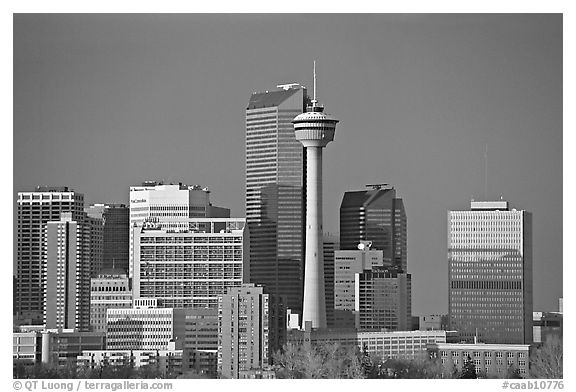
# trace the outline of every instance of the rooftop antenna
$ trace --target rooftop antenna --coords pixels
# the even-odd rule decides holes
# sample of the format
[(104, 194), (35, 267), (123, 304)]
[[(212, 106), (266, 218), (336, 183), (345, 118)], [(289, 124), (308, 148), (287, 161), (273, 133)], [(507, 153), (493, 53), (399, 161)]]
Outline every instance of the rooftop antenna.
[(313, 65), (314, 63), (313, 74), (313, 90), (314, 88), (313, 97), (313, 101), (312, 99), (313, 106), (316, 106), (317, 102), (318, 102), (316, 98), (317, 87), (316, 86), (316, 62), (314, 59)]
[(488, 154), (487, 150), (488, 144), (485, 145), (484, 165), (485, 174), (484, 189), (484, 197), (486, 201), (488, 200), (487, 197), (487, 168)]

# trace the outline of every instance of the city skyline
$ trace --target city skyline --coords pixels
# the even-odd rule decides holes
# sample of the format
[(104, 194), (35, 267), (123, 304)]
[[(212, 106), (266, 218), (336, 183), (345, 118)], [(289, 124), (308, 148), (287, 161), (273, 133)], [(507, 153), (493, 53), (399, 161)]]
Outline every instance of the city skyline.
[[(446, 211), (462, 209), (470, 199), (508, 199), (513, 207), (534, 213), (534, 310), (555, 310), (562, 291), (562, 15), (504, 15), (258, 15), (14, 15), (14, 192), (31, 191), (37, 185), (67, 186), (85, 195), (86, 203), (128, 203), (129, 186), (156, 179), (208, 186), (215, 204), (230, 208), (233, 217), (244, 217), (244, 109), (251, 92), (273, 90), (276, 84), (295, 82), (312, 89), (312, 61), (317, 60), (319, 97), (340, 120), (338, 134), (324, 163), (324, 227), (329, 233), (338, 231), (338, 207), (345, 192), (383, 181), (394, 185), (406, 203), (409, 272), (413, 277), (413, 314), (447, 312)], [(226, 23), (227, 33), (210, 26)], [(485, 147), (488, 151), (486, 192)]]

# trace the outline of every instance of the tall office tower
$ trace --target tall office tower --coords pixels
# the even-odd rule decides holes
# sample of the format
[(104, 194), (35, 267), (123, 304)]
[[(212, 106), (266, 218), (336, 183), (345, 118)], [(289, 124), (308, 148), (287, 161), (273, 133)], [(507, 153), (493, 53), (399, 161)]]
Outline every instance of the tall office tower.
[(133, 282), (134, 298), (159, 298), (164, 306), (178, 308), (209, 308), (216, 309), (218, 305), (218, 296), (224, 294), (227, 288), (240, 285), (248, 280), (249, 253), (248, 252), (249, 235), (244, 218), (187, 218), (181, 222), (186, 226), (179, 232), (171, 232), (153, 223), (147, 223), (143, 228), (135, 227), (134, 232), (135, 265)]
[(188, 186), (181, 183), (169, 185), (154, 181), (148, 181), (139, 186), (130, 186), (130, 248), (129, 277), (133, 277), (134, 259), (134, 245), (133, 230), (134, 226), (142, 227), (145, 221), (153, 221), (161, 225), (163, 229), (171, 231), (186, 231), (189, 227), (188, 219), (198, 217), (218, 217), (223, 218), (230, 217), (230, 210), (226, 208), (216, 207), (211, 204), (209, 196), (210, 191), (197, 185)]
[(402, 199), (396, 197), (396, 192), (394, 188), (381, 189), (385, 184), (377, 184), (370, 190), (345, 192), (340, 209), (340, 250), (355, 250), (360, 241), (372, 241), (373, 248), (384, 251), (384, 263), (388, 266), (398, 266), (402, 271), (407, 272), (407, 244), (406, 213)]
[(356, 319), (355, 328), (361, 331), (375, 330), (404, 331), (411, 330), (411, 275), (399, 272), (396, 269), (376, 266), (355, 275), (355, 296), (357, 300), (355, 305)]
[(312, 105), (307, 107), (307, 112), (299, 115), (293, 120), (296, 138), (306, 148), (306, 222), (306, 240), (303, 307), (303, 322), (312, 321), (312, 328), (327, 328), (326, 316), (323, 247), (322, 239), (323, 231), (322, 164), (323, 148), (334, 139), (335, 130), (338, 120), (324, 112), (324, 108), (317, 103), (316, 96), (316, 76), (314, 68), (314, 99), (311, 101)]
[(486, 343), (519, 344), (532, 344), (532, 224), (531, 213), (523, 210), (509, 209), (508, 201), (471, 201), (470, 211), (448, 211), (449, 310), (449, 320), (451, 329), (459, 331), (462, 339), (471, 342), (476, 335), (480, 341)]
[(286, 315), (286, 309), (281, 298), (275, 301), (271, 299), (271, 295), (264, 293), (264, 287), (247, 284), (240, 287), (235, 287), (228, 290), (227, 294), (219, 297), (218, 311), (219, 315), (218, 371), (226, 378), (238, 378), (240, 371), (254, 369), (262, 369), (271, 363), (272, 353), (279, 349), (283, 343), (279, 336), (286, 336), (286, 323), (276, 323), (280, 330), (271, 327), (276, 317), (282, 314)]
[(305, 88), (296, 84), (278, 86), (279, 90), (252, 94), (246, 110), (246, 220), (251, 232), (250, 251), (250, 282), (263, 285), (269, 293), (287, 297), (289, 307), (294, 313), (301, 314), (303, 293), (304, 229), (304, 215), (305, 159), (303, 147), (295, 138), (292, 122), (295, 116), (304, 111), (308, 101)]
[(97, 276), (91, 278), (90, 313), (90, 326), (92, 331), (97, 332), (106, 332), (106, 321), (107, 309), (116, 308), (132, 308), (132, 293), (129, 279), (125, 270), (104, 269), (99, 272)]
[(73, 212), (62, 212), (59, 221), (47, 221), (45, 233), (46, 255), (46, 265), (44, 301), (44, 323), (47, 328), (74, 328), (88, 332), (90, 324), (90, 275), (92, 268), (92, 262), (101, 262), (102, 240), (102, 224), (100, 220), (94, 218), (84, 217), (77, 221), (73, 219)]
[(323, 235), (324, 274), (325, 288), (326, 317), (327, 325), (329, 327), (334, 327), (334, 254), (337, 249), (338, 251), (338, 237), (328, 233)]
[(72, 212), (74, 221), (80, 218), (84, 205), (84, 197), (82, 193), (75, 192), (67, 187), (50, 187), (38, 186), (34, 192), (18, 192), (17, 208), (16, 291), (14, 308), (19, 318), (30, 324), (42, 324), (43, 320), (44, 294), (46, 259), (46, 252), (43, 233), (47, 222), (60, 220), (60, 212)]
[(135, 299), (133, 308), (127, 309), (107, 309), (106, 350), (168, 350), (175, 343), (175, 349), (181, 349), (184, 343), (185, 329), (185, 309), (179, 309), (158, 307), (159, 303), (156, 299)]
[[(101, 269), (119, 269), (129, 271), (129, 242), (130, 220), (129, 221), (130, 212), (129, 207), (123, 204), (93, 204), (84, 210), (91, 217), (103, 220), (103, 259)], [(95, 270), (93, 276), (99, 272)]]

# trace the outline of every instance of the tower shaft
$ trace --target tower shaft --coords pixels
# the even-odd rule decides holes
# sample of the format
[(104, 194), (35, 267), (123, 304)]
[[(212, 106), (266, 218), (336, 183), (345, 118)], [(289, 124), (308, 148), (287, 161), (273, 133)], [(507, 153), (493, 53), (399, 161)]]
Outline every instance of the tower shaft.
[(306, 240), (304, 286), (303, 317), (303, 322), (312, 321), (312, 328), (326, 328), (326, 316), (323, 267), (324, 263), (322, 238), (323, 230), (322, 223), (323, 219), (322, 208), (322, 147), (308, 146), (306, 150), (307, 165), (306, 228)]

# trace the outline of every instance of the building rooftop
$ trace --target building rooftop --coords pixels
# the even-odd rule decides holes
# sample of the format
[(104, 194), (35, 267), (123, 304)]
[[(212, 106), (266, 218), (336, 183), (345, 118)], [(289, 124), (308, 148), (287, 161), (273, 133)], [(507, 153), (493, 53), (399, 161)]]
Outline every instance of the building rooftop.
[(261, 108), (278, 106), (279, 105), (300, 90), (300, 88), (291, 88), (282, 90), (253, 93), (250, 99), (247, 109), (254, 109)]

